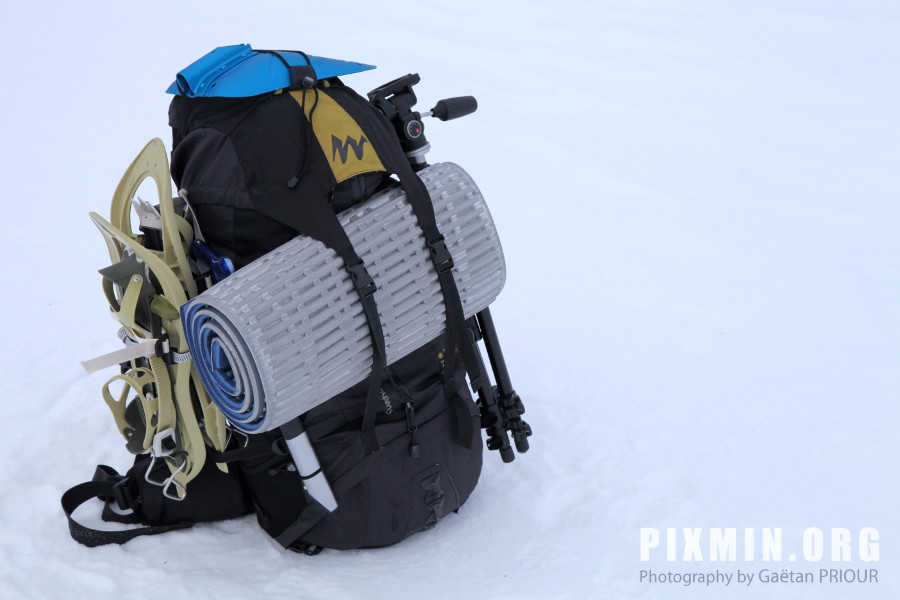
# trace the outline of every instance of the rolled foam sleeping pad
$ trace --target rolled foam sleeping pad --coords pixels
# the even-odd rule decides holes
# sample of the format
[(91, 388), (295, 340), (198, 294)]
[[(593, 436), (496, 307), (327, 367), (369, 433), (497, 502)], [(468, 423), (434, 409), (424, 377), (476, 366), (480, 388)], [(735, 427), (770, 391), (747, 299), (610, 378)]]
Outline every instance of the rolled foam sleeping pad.
[[(280, 426), (366, 378), (372, 369), (371, 342), (366, 318), (354, 286), (338, 255), (315, 239), (300, 235), (204, 291), (181, 307), (182, 322), (193, 359), (208, 395), (234, 426), (246, 432), (264, 432)], [(381, 317), (389, 365), (443, 333), (445, 317), (441, 288), (424, 239), (403, 189), (397, 185), (339, 214), (339, 219), (376, 284), (375, 300)], [(481, 193), (465, 170), (452, 163), (437, 163), (417, 173), (429, 190), (439, 228), (454, 259), (453, 273), (467, 318), (484, 309), (498, 296), (505, 282), (505, 262), (496, 229)]]

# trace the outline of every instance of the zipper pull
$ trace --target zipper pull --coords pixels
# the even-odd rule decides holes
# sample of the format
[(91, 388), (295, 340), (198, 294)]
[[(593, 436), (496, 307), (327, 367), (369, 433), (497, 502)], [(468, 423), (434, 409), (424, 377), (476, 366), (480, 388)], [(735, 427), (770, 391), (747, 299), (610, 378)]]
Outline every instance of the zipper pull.
[(410, 402), (405, 402), (407, 429), (410, 434), (410, 456), (413, 458), (419, 458), (419, 445), (418, 447), (416, 436), (418, 428), (415, 416), (415, 410), (413, 406)]

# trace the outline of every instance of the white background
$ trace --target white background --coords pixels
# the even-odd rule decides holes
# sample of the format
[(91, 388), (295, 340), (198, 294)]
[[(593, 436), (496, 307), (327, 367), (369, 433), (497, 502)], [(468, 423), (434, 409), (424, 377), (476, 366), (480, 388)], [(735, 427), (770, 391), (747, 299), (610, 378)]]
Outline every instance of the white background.
[[(33, 2), (0, 8), (3, 208), (0, 230), (0, 465), (0, 598), (489, 598), (895, 598), (900, 592), (898, 499), (900, 395), (900, 10), (891, 2), (534, 1), (302, 2)], [(361, 93), (407, 72), (420, 73), (420, 110), (442, 97), (471, 94), (479, 99), (479, 112), (458, 122), (427, 124), (433, 162), (452, 160), (471, 173), (487, 198), (505, 246), (509, 281), (493, 309), (515, 384), (535, 431), (531, 452), (507, 466), (492, 452), (473, 498), (434, 530), (389, 549), (302, 556), (284, 551), (248, 518), (91, 550), (70, 540), (58, 498), (65, 489), (90, 477), (97, 462), (126, 470), (130, 459), (98, 392), (109, 372), (85, 376), (78, 362), (119, 347), (95, 270), (108, 265), (105, 246), (86, 214), (106, 211), (119, 176), (144, 144), (157, 135), (169, 144), (166, 88), (180, 69), (218, 45), (246, 43), (377, 64), (379, 69), (344, 79)], [(660, 551), (651, 563), (639, 563), (640, 527), (780, 527), (794, 552), (805, 527), (868, 527), (881, 532), (881, 561), (837, 566), (879, 568), (880, 584), (710, 588), (640, 584), (639, 569), (680, 572), (772, 568), (816, 571), (832, 563), (667, 563)]]

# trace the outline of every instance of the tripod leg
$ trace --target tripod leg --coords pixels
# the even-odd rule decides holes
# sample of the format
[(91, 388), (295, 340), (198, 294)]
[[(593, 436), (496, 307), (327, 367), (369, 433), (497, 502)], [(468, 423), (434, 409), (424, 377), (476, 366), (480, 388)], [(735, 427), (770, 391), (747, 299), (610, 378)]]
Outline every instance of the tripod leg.
[(504, 357), (503, 356), (496, 330), (489, 308), (486, 308), (480, 312), (476, 316), (488, 356), (499, 392), (503, 396), (513, 393), (513, 389)]
[(497, 385), (492, 392), (497, 396), (497, 402), (500, 406), (504, 429), (512, 433), (517, 451), (521, 453), (527, 452), (529, 448), (528, 436), (532, 434), (531, 427), (520, 416), (525, 413), (524, 405), (518, 395), (513, 388), (506, 363), (502, 351), (494, 322), (489, 307), (476, 314), (477, 324), (486, 349)]
[(487, 374), (482, 356), (477, 343), (482, 337), (477, 320), (473, 317), (467, 320), (472, 345), (482, 374), (478, 387), (474, 389), (478, 396), (482, 419), (482, 426), (486, 431), (488, 437), (487, 442), (488, 450), (498, 450), (504, 463), (513, 462), (515, 455), (509, 437), (503, 413), (503, 407), (499, 404), (496, 386), (492, 386)]

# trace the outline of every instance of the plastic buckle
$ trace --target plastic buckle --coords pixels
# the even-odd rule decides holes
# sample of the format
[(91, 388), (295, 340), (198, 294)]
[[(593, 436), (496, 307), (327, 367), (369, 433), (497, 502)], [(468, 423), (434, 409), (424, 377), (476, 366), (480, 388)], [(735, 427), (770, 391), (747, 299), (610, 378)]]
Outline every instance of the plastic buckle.
[(132, 509), (136, 500), (129, 484), (131, 479), (123, 476), (113, 484), (112, 491), (112, 498), (119, 510), (125, 512)]
[(296, 66), (289, 66), (290, 74), (290, 90), (306, 90), (314, 88), (317, 83), (317, 76), (314, 68), (310, 65), (300, 65)]
[(357, 263), (346, 267), (357, 290), (361, 296), (366, 297), (372, 296), (378, 288), (373, 279), (366, 269), (364, 264), (361, 260)]
[(167, 457), (173, 454), (177, 447), (177, 439), (174, 427), (170, 427), (166, 429), (158, 432), (154, 435), (152, 443), (152, 449), (154, 457)]
[(453, 257), (446, 245), (444, 236), (440, 236), (430, 241), (427, 244), (431, 253), (432, 260), (439, 273), (443, 273), (451, 269), (454, 265)]

